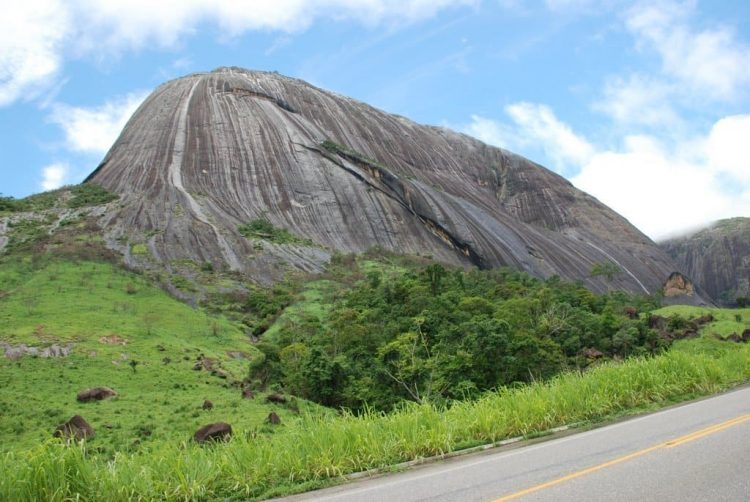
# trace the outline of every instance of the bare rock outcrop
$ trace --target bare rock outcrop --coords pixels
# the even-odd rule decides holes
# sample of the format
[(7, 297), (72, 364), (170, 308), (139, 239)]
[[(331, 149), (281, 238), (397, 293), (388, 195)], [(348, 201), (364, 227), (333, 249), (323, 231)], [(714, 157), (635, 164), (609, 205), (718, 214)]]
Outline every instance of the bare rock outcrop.
[(228, 441), (232, 435), (232, 426), (223, 422), (218, 422), (203, 426), (194, 433), (194, 441), (200, 444), (216, 441)]
[(77, 401), (82, 402), (99, 401), (113, 397), (118, 394), (112, 389), (108, 387), (97, 387), (83, 390), (78, 393), (76, 397)]
[(695, 292), (693, 284), (689, 279), (679, 272), (673, 272), (668, 278), (663, 287), (663, 293), (666, 298), (681, 296), (693, 296)]
[(277, 425), (281, 424), (281, 420), (277, 413), (273, 412), (270, 412), (266, 420), (266, 423), (273, 425)]
[(252, 389), (245, 387), (247, 388), (243, 388), (241, 393), (243, 399), (254, 399), (255, 395)]
[(750, 298), (750, 218), (733, 218), (716, 222), (709, 227), (689, 235), (663, 242), (661, 246), (675, 261), (679, 270), (686, 274), (714, 301), (723, 305), (735, 305), (738, 298)]
[(0, 349), (4, 354), (6, 358), (13, 360), (17, 360), (26, 355), (31, 357), (50, 358), (58, 358), (67, 357), (72, 352), (73, 344), (60, 345), (56, 343), (46, 347), (41, 347), (29, 346), (25, 344), (13, 345), (4, 342), (0, 342)]
[(266, 398), (267, 403), (285, 404), (287, 402), (287, 398), (283, 395), (276, 393), (271, 393), (273, 394), (269, 394)]
[[(127, 239), (141, 239), (151, 259), (166, 263), (182, 259), (245, 272), (258, 281), (267, 283), (282, 278), (287, 270), (321, 271), (335, 251), (359, 253), (375, 246), (400, 253), (429, 255), (441, 262), (485, 268), (510, 265), (540, 277), (558, 276), (585, 282), (592, 290), (605, 291), (614, 287), (637, 292), (657, 292), (674, 267), (670, 258), (628, 221), (557, 174), (515, 154), (444, 128), (425, 126), (277, 73), (221, 68), (212, 72), (194, 74), (162, 84), (142, 103), (96, 171), (87, 178), (120, 195), (120, 201), (99, 220), (113, 246)], [(240, 233), (239, 226), (261, 218), (295, 238), (275, 241), (270, 235)], [(622, 272), (613, 278), (593, 277), (590, 270), (600, 263), (614, 263)], [(125, 259), (137, 265), (139, 259), (124, 248)]]
[(70, 440), (72, 439), (78, 441), (85, 439), (91, 439), (95, 436), (95, 432), (93, 428), (84, 418), (79, 415), (75, 415), (70, 419), (56, 428), (54, 433), (54, 437), (60, 437)]

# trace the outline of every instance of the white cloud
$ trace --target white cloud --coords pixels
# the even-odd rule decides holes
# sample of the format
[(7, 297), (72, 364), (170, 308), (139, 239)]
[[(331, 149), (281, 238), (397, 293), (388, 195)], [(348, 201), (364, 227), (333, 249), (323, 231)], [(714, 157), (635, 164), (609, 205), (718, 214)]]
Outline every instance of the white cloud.
[(750, 190), (750, 115), (736, 115), (723, 118), (714, 124), (706, 142), (706, 157), (712, 168), (730, 176)]
[(555, 170), (562, 173), (567, 172), (568, 168), (577, 166), (587, 162), (594, 152), (593, 147), (582, 137), (574, 133), (570, 127), (558, 119), (550, 108), (544, 105), (525, 102), (508, 105), (505, 110), (514, 122), (517, 133), (509, 136), (518, 148), (533, 145), (538, 145), (543, 149), (546, 155), (552, 162)]
[(464, 132), (490, 144), (518, 152), (540, 149), (552, 163), (551, 168), (560, 173), (567, 173), (588, 161), (594, 153), (594, 149), (586, 139), (576, 134), (569, 126), (558, 119), (550, 108), (544, 105), (525, 102), (508, 105), (505, 110), (512, 120), (512, 124), (503, 123), (476, 115), (472, 116), (471, 123), (459, 128)]
[(69, 13), (58, 0), (26, 0), (18, 2), (8, 2), (4, 4), (0, 18), (0, 107), (20, 99), (36, 98), (41, 91), (48, 86), (61, 67), (60, 53), (65, 39), (70, 33)]
[(695, 2), (679, 2), (671, 0), (651, 1), (640, 3), (628, 11), (625, 21), (627, 27), (635, 37), (639, 47), (655, 50), (659, 54), (663, 73), (679, 82), (691, 91), (716, 100), (730, 100), (736, 98), (750, 81), (750, 47), (736, 39), (734, 31), (725, 25), (702, 30), (693, 29), (688, 22), (695, 9)]
[(386, 23), (400, 24), (409, 23), (433, 16), (441, 10), (452, 7), (476, 5), (479, 0), (257, 0), (250, 2), (230, 0), (115, 0), (27, 0), (4, 5), (0, 23), (0, 107), (22, 98), (34, 97), (52, 84), (68, 58), (95, 56), (101, 58), (126, 50), (134, 50), (146, 47), (171, 47), (197, 30), (199, 25), (207, 23), (217, 25), (224, 36), (236, 36), (250, 30), (272, 30), (288, 33), (304, 30), (318, 19), (352, 20), (370, 26)]
[(750, 213), (750, 201), (726, 194), (717, 180), (717, 172), (707, 163), (693, 162), (680, 158), (678, 153), (667, 151), (653, 138), (632, 136), (625, 138), (625, 147), (618, 151), (603, 151), (595, 155), (571, 181), (579, 188), (591, 194), (625, 217), (645, 233), (655, 239), (676, 235), (721, 218)]
[(660, 126), (673, 126), (681, 121), (671, 102), (671, 97), (674, 91), (674, 87), (658, 79), (632, 73), (628, 78), (616, 77), (610, 77), (605, 84), (602, 98), (593, 104), (593, 108), (604, 113), (619, 123), (629, 125)]
[(512, 125), (476, 115), (472, 115), (470, 123), (458, 128), (464, 132), (486, 143), (517, 152), (541, 150), (552, 163), (551, 168), (560, 173), (565, 173), (587, 161), (594, 154), (594, 149), (585, 139), (573, 132), (569, 126), (560, 121), (549, 107), (538, 104), (522, 102), (506, 106), (505, 111), (512, 120)]
[(103, 154), (110, 148), (131, 116), (146, 97), (146, 93), (133, 93), (93, 108), (75, 107), (64, 105), (56, 105), (50, 119), (59, 125), (65, 133), (67, 149), (79, 152), (98, 154)]
[(518, 143), (517, 133), (512, 127), (494, 120), (482, 117), (478, 115), (472, 115), (470, 124), (458, 128), (465, 133), (474, 137), (488, 144), (494, 145), (499, 147), (511, 149)]
[[(693, 229), (718, 219), (742, 215), (750, 216), (750, 158), (747, 140), (750, 136), (750, 114), (726, 117), (716, 122), (709, 131), (698, 137), (678, 139), (667, 146), (655, 136), (643, 135), (625, 135), (619, 148), (596, 147), (557, 118), (552, 110), (540, 104), (520, 103), (505, 108), (514, 124), (503, 123), (475, 115), (463, 131), (489, 143), (513, 149), (523, 145), (544, 150), (547, 157), (563, 164), (563, 169), (577, 174), (569, 178), (576, 186), (593, 195), (626, 218), (643, 232), (655, 239), (663, 238)], [(732, 178), (732, 190), (726, 188), (726, 177)]]
[(60, 163), (54, 163), (43, 168), (42, 173), (42, 179), (40, 185), (43, 190), (52, 190), (58, 188), (63, 185), (70, 169), (66, 164)]

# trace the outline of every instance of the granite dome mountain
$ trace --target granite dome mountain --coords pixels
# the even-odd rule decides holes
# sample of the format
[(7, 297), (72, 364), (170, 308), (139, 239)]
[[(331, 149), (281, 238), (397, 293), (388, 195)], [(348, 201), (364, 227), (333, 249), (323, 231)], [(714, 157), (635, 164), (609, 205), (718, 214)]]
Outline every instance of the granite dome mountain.
[[(566, 279), (581, 280), (597, 292), (616, 287), (635, 292), (656, 292), (676, 266), (668, 255), (621, 216), (554, 173), (522, 157), (444, 128), (425, 126), (277, 73), (221, 68), (211, 72), (192, 74), (166, 83), (157, 88), (136, 111), (98, 168), (86, 179), (120, 195), (120, 200), (101, 220), (109, 243), (133, 263), (190, 260), (244, 272), (265, 284), (281, 278), (287, 270), (321, 271), (334, 252), (361, 252), (376, 246), (402, 253), (429, 255), (442, 262), (482, 267), (513, 266), (540, 277), (558, 275)], [(241, 232), (250, 221), (283, 231), (283, 239), (270, 238), (267, 232)], [(608, 277), (591, 275), (592, 267), (613, 262), (620, 272)]]
[(662, 247), (675, 261), (680, 269), (692, 278), (714, 301), (724, 305), (735, 305), (738, 298), (747, 298), (750, 294), (750, 218), (737, 217), (718, 221), (708, 227), (684, 236), (671, 239), (662, 243)]

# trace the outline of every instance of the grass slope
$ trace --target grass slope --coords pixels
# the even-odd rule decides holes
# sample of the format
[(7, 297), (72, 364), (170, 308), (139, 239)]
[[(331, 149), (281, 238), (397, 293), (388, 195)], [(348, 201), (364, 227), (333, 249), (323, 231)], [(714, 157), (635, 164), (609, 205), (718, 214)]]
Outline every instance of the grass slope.
[(647, 359), (632, 359), (620, 364), (608, 363), (584, 374), (568, 373), (544, 382), (487, 394), (477, 401), (459, 403), (445, 411), (429, 405), (411, 406), (387, 415), (377, 413), (333, 418), (310, 418), (283, 433), (261, 437), (240, 437), (227, 444), (209, 448), (167, 442), (137, 453), (118, 455), (112, 463), (86, 453), (84, 448), (47, 444), (26, 452), (10, 453), (0, 458), (0, 470), (6, 474), (0, 481), (0, 496), (17, 500), (96, 500), (244, 500), (300, 490), (338, 479), (344, 474), (376, 467), (384, 467), (405, 460), (448, 452), (459, 448), (518, 435), (529, 435), (571, 422), (594, 421), (633, 410), (640, 410), (693, 396), (708, 394), (750, 378), (750, 345), (728, 347), (720, 356), (674, 352)]
[[(143, 278), (107, 263), (54, 261), (41, 265), (28, 260), (5, 260), (0, 268), (0, 341), (16, 346), (23, 344), (40, 348), (54, 344), (73, 344), (72, 354), (65, 358), (35, 358), (27, 355), (15, 361), (0, 357), (0, 434), (4, 439), (0, 451), (29, 447), (49, 437), (54, 427), (78, 413), (93, 425), (98, 435), (89, 444), (109, 456), (116, 451), (133, 451), (152, 441), (188, 439), (199, 426), (214, 421), (230, 422), (237, 432), (250, 434), (261, 429), (269, 412), (276, 411), (284, 422), (294, 422), (296, 416), (289, 409), (264, 403), (262, 395), (253, 400), (242, 399), (239, 388), (228, 382), (245, 378), (250, 360), (259, 355), (243, 333), (226, 319), (209, 316), (174, 299), (161, 290), (150, 286)], [(78, 403), (75, 395), (81, 389), (103, 385), (115, 389), (119, 395), (114, 399), (93, 403)], [(230, 376), (224, 379), (193, 368), (199, 355), (214, 359)], [(212, 400), (215, 409), (209, 411), (200, 410), (204, 399)], [(230, 352), (242, 353), (243, 359), (233, 357)], [(111, 344), (116, 336), (123, 342)]]

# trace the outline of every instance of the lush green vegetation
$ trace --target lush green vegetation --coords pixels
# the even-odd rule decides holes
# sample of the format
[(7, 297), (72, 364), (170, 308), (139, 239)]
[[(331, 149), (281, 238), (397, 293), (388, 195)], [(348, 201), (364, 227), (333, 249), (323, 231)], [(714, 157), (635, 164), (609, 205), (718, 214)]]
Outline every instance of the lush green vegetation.
[(157, 443), (136, 453), (119, 455), (112, 461), (106, 461), (84, 448), (49, 443), (26, 451), (13, 452), (0, 457), (0, 498), (12, 500), (127, 499), (194, 500), (242, 499), (267, 496), (307, 488), (351, 472), (390, 465), (404, 460), (449, 452), (461, 447), (544, 431), (555, 426), (576, 422), (591, 421), (692, 396), (711, 393), (750, 378), (750, 346), (727, 346), (718, 356), (672, 352), (657, 357), (632, 359), (623, 363), (608, 363), (584, 373), (566, 373), (550, 380), (485, 394), (478, 400), (457, 402), (447, 409), (430, 404), (407, 406), (387, 415), (374, 412), (330, 418), (307, 417), (298, 426), (270, 436), (248, 436), (235, 438), (230, 444), (207, 448), (178, 443)]
[(331, 153), (342, 156), (361, 163), (382, 169), (387, 169), (387, 168), (375, 160), (371, 159), (360, 153), (337, 143), (329, 139), (327, 139), (320, 143), (320, 145), (323, 149)]
[[(584, 368), (600, 358), (620, 358), (661, 352), (667, 343), (647, 325), (647, 319), (637, 314), (657, 307), (652, 300), (619, 292), (597, 297), (581, 286), (554, 279), (542, 281), (512, 270), (479, 271), (449, 270), (438, 264), (389, 268), (384, 262), (370, 260), (358, 266), (353, 260), (347, 273), (330, 273), (328, 279), (340, 287), (329, 287), (327, 301), (313, 295), (316, 306), (327, 305), (324, 315), (282, 316), (272, 330), (262, 335), (258, 346), (266, 358), (253, 364), (252, 373), (258, 386), (278, 381), (290, 392), (329, 406), (362, 410), (368, 407), (383, 410), (391, 409), (403, 400), (437, 403), (478, 396), (483, 391), (523, 382), (547, 378), (567, 369)], [(357, 273), (364, 277), (348, 287), (347, 278)], [(262, 303), (277, 312), (280, 307), (264, 298)], [(311, 302), (305, 297), (303, 305)]]
[[(75, 189), (34, 198), (35, 207), (65, 208), (65, 218), (51, 210), (13, 222), (6, 254), (0, 257), (0, 342), (13, 347), (73, 347), (68, 357), (46, 358), (26, 354), (16, 359), (0, 358), (0, 500), (141, 499), (193, 500), (244, 499), (284, 493), (338, 480), (340, 475), (519, 435), (532, 435), (566, 423), (593, 421), (722, 389), (750, 378), (750, 346), (720, 340), (750, 327), (750, 310), (719, 310), (677, 306), (656, 310), (656, 300), (617, 292), (600, 296), (556, 278), (542, 281), (512, 270), (481, 271), (444, 268), (425, 258), (398, 257), (374, 250), (362, 256), (336, 255), (326, 273), (315, 277), (292, 277), (268, 289), (243, 282), (243, 278), (200, 263), (172, 263), (170, 273), (135, 274), (122, 268), (116, 255), (105, 249), (95, 223), (82, 209), (69, 210)], [(96, 428), (96, 436), (82, 445), (67, 446), (50, 438), (53, 429), (76, 413), (83, 416)], [(198, 426), (215, 421), (231, 422), (235, 433), (230, 443), (201, 448), (188, 439)], [(245, 226), (248, 238), (291, 244), (297, 238), (261, 219)], [(77, 403), (77, 391), (101, 385), (116, 389), (117, 397), (94, 403)], [(170, 297), (157, 284), (204, 294), (201, 307), (191, 307)], [(695, 326), (691, 319), (709, 314), (715, 319), (700, 330), (701, 337), (669, 343)], [(280, 391), (290, 396), (287, 405), (265, 403), (266, 394)], [(78, 194), (91, 203), (102, 203), (107, 196), (89, 188)], [(666, 317), (666, 332), (651, 328), (650, 312)], [(282, 416), (280, 427), (265, 423), (271, 410)], [(146, 244), (131, 243), (132, 254), (147, 255)], [(256, 399), (242, 399), (241, 388), (254, 388)], [(601, 264), (601, 275), (619, 273), (613, 267)], [(204, 398), (213, 401), (213, 410), (201, 409)]]
[(32, 195), (22, 199), (18, 199), (0, 195), (0, 214), (5, 213), (39, 211), (43, 211), (58, 207), (78, 208), (103, 204), (116, 200), (118, 196), (95, 184), (87, 183), (78, 185), (65, 187), (50, 191)]
[(76, 208), (104, 204), (112, 201), (118, 199), (118, 196), (108, 191), (99, 185), (87, 183), (78, 185), (71, 188), (72, 197), (67, 204), (69, 208)]
[[(222, 420), (233, 424), (238, 432), (252, 434), (265, 430), (264, 421), (270, 411), (276, 410), (284, 422), (294, 423), (297, 410), (309, 408), (307, 402), (297, 401), (288, 407), (266, 404), (262, 392), (254, 400), (242, 399), (241, 384), (247, 375), (248, 364), (260, 354), (236, 325), (221, 317), (211, 316), (175, 300), (141, 276), (123, 270), (109, 263), (85, 261), (60, 261), (48, 258), (20, 259), (10, 257), (0, 262), (0, 342), (16, 347), (22, 344), (42, 349), (51, 345), (72, 346), (72, 355), (62, 358), (43, 358), (26, 355), (17, 360), (0, 358), (0, 432), (4, 439), (0, 450), (27, 448), (48, 439), (55, 427), (75, 414), (80, 414), (95, 427), (97, 435), (90, 443), (92, 450), (109, 457), (118, 452), (138, 450), (155, 441), (186, 441), (201, 424)], [(115, 399), (94, 403), (77, 403), (75, 394), (82, 389), (103, 385), (113, 388), (119, 394)], [(210, 359), (221, 373), (194, 369), (200, 357)], [(212, 400), (214, 407), (211, 411), (200, 410), (204, 399)]]
[(276, 227), (266, 218), (258, 218), (239, 226), (238, 230), (240, 234), (246, 237), (260, 239), (279, 244), (291, 244), (312, 245), (312, 241), (298, 237), (287, 230), (287, 229)]

